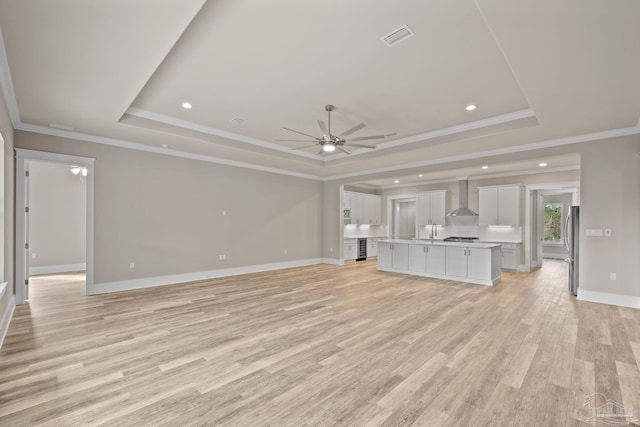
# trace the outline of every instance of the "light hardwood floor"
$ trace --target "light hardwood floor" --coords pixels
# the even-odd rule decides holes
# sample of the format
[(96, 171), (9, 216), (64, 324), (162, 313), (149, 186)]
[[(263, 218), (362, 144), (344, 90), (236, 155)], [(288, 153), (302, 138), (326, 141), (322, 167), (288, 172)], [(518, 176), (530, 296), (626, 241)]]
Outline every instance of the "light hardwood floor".
[(120, 426), (199, 425), (258, 426), (352, 425), (359, 426), (423, 425), (428, 426), (514, 425), (533, 426), (594, 425), (593, 411), (586, 402), (590, 395), (596, 407), (609, 398), (640, 415), (640, 311), (578, 301), (566, 291), (567, 269), (562, 261), (550, 261), (534, 273), (503, 273), (503, 281), (494, 288), (376, 271), (375, 260), (341, 267), (322, 265), (90, 297), (84, 296), (82, 276), (66, 275), (32, 278), (32, 303), (17, 308), (0, 355), (0, 426), (43, 425)]

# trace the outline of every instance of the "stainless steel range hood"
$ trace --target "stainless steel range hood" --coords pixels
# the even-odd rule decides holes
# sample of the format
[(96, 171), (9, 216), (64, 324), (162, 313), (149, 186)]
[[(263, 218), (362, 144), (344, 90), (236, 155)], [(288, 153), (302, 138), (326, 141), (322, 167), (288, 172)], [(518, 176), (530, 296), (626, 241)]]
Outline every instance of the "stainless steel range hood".
[(459, 207), (446, 215), (456, 217), (474, 217), (479, 215), (477, 213), (468, 208), (468, 179), (460, 179), (459, 182)]

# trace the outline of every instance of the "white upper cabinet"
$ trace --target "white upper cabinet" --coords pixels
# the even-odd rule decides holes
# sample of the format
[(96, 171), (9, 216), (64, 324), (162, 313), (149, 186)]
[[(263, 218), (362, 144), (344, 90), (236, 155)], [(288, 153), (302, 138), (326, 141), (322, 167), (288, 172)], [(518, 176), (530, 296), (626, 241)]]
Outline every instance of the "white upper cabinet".
[(520, 225), (520, 198), (521, 190), (520, 186), (515, 185), (511, 186), (487, 187), (479, 187), (479, 225), (482, 226), (496, 225), (511, 226), (515, 227)]
[(349, 211), (349, 219), (345, 214), (345, 220), (350, 220), (346, 223), (355, 224), (362, 224), (381, 225), (381, 197), (377, 195), (366, 194), (362, 193), (350, 192), (345, 191), (343, 196), (344, 204), (344, 209)]
[(434, 224), (439, 225), (445, 225), (446, 217), (446, 190), (439, 191), (434, 191), (420, 194), (417, 196), (416, 207), (416, 225), (430, 225)]

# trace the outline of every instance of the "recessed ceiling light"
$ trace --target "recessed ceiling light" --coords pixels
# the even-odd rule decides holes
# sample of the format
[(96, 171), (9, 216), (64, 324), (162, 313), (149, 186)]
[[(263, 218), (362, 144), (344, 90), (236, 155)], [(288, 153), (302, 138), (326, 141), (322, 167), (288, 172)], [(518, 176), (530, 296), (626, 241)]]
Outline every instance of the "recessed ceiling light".
[(400, 183), (400, 181), (398, 180), (394, 180), (395, 185), (396, 184)]
[(231, 119), (231, 123), (232, 122), (236, 124), (243, 124), (245, 121), (245, 119), (241, 117), (235, 117)]
[(162, 146), (162, 147), (166, 149), (171, 147), (170, 146), (170, 145), (165, 143), (160, 145)]
[(547, 163), (542, 162), (544, 163), (539, 163), (539, 167), (546, 167), (547, 165)]
[(470, 104), (465, 107), (465, 109), (468, 111), (472, 111), (476, 109), (476, 105)]
[(331, 144), (326, 144), (321, 148), (326, 152), (332, 152), (336, 150), (335, 145)]
[(423, 174), (420, 174), (417, 176), (422, 177), (423, 177)]
[(192, 104), (188, 102), (183, 102), (182, 105), (182, 107), (186, 109), (190, 109), (192, 108)]
[(482, 169), (488, 169), (488, 167), (489, 166), (486, 165), (482, 166)]

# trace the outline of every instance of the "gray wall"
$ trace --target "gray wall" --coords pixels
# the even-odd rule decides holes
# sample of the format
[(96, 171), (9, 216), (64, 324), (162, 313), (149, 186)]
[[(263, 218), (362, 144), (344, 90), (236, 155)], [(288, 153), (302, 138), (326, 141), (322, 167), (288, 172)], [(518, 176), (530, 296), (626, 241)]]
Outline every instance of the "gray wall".
[(85, 263), (86, 245), (86, 181), (79, 175), (71, 174), (71, 166), (40, 162), (30, 162), (29, 169), (30, 173), (29, 216), (29, 237), (30, 267), (41, 267), (60, 266)]
[(2, 263), (2, 276), (0, 281), (8, 281), (9, 287), (0, 301), (0, 322), (6, 312), (10, 300), (15, 292), (13, 287), (14, 281), (14, 256), (14, 157), (14, 152), (13, 148), (14, 140), (14, 131), (10, 120), (8, 111), (4, 100), (4, 96), (0, 96), (0, 132), (4, 140), (4, 150), (3, 155), (0, 161), (4, 161), (4, 198), (3, 202), (4, 220), (2, 225), (4, 228), (3, 253), (0, 257), (0, 263)]
[[(580, 214), (580, 289), (640, 297), (640, 216), (640, 134), (603, 141), (596, 141), (583, 144), (581, 159), (582, 171), (581, 177)], [(612, 229), (612, 237), (585, 237), (586, 229), (606, 229)], [(609, 275), (612, 271), (617, 274), (617, 280), (610, 280)]]
[[(95, 232), (94, 255), (96, 284), (153, 277), (300, 260), (322, 258), (322, 182), (181, 158), (132, 150), (49, 136), (17, 131), (15, 141), (16, 147), (95, 158)], [(128, 268), (130, 261), (135, 263), (135, 269)], [(227, 260), (218, 260), (223, 253)]]
[[(572, 193), (564, 193), (562, 194), (555, 194), (543, 195), (543, 205), (549, 203), (563, 203), (562, 224), (565, 224), (566, 219), (570, 211), (570, 207), (572, 206)], [(543, 244), (543, 257), (556, 258), (564, 259), (569, 255), (564, 242), (560, 245)]]

